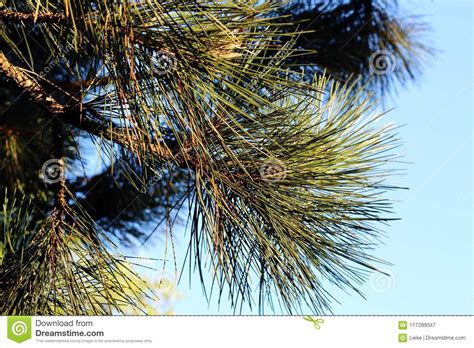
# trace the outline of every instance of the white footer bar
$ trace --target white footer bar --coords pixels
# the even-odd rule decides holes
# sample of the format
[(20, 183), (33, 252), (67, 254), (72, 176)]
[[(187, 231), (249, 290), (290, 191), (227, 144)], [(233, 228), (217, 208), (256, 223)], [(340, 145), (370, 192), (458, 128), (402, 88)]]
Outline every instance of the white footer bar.
[(0, 347), (26, 347), (129, 347), (187, 347), (224, 348), (241, 347), (302, 347), (378, 347), (458, 347), (473, 346), (474, 316), (323, 316), (301, 317), (275, 316), (271, 317), (245, 316), (156, 316), (147, 317), (0, 317)]

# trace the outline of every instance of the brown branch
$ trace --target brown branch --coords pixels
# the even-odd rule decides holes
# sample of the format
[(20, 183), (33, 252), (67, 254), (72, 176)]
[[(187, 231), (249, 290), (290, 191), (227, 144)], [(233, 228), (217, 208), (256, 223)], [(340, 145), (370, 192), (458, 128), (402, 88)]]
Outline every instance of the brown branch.
[(62, 105), (58, 103), (55, 99), (48, 95), (44, 89), (35, 81), (28, 77), (21, 69), (10, 63), (8, 59), (1, 50), (0, 53), (0, 71), (9, 79), (15, 82), (18, 86), (38, 103), (43, 105), (55, 115), (63, 113), (64, 109)]
[[(38, 82), (31, 78), (21, 69), (11, 63), (1, 50), (0, 52), (0, 72), (12, 81), (34, 100), (38, 104), (43, 106), (51, 114), (66, 123), (72, 125), (93, 135), (104, 138), (117, 144), (137, 154), (139, 153), (137, 142), (139, 139), (130, 134), (125, 130), (107, 125), (90, 119), (83, 118), (80, 106), (65, 107), (54, 98), (50, 96)], [(174, 154), (166, 147), (150, 143), (146, 149), (148, 153), (164, 160), (174, 159), (176, 154)], [(101, 117), (93, 110), (86, 109), (82, 111), (89, 111), (96, 117)]]
[(66, 196), (66, 185), (65, 172), (64, 149), (64, 140), (62, 122), (58, 119), (54, 119), (54, 152), (53, 154), (54, 158), (58, 159), (59, 173), (59, 180), (54, 186), (56, 190), (56, 207), (58, 211), (60, 218), (60, 223), (62, 222), (65, 214), (67, 205)]
[(0, 10), (0, 19), (7, 21), (33, 24), (36, 23), (62, 23), (67, 21), (67, 17), (65, 15), (57, 13), (39, 13), (35, 18), (35, 14), (31, 13), (25, 13), (7, 10)]

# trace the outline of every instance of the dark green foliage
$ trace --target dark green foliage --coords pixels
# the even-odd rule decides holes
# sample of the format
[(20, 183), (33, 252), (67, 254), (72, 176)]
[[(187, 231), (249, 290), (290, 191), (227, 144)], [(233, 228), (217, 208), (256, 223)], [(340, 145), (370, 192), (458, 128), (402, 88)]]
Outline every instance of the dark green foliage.
[[(423, 40), (428, 31), (427, 25), (419, 17), (405, 13), (399, 7), (396, 0), (342, 0), (330, 1), (308, 0), (297, 0), (282, 8), (278, 13), (287, 16), (301, 30), (310, 31), (296, 38), (295, 48), (315, 51), (314, 53), (300, 56), (292, 60), (292, 64), (303, 67), (308, 76), (325, 71), (333, 77), (343, 81), (354, 78), (364, 83), (370, 82), (370, 88), (378, 96), (383, 95), (397, 87), (395, 83), (404, 84), (414, 79), (420, 74), (427, 57), (433, 51)], [(377, 64), (377, 59), (383, 68), (391, 70), (381, 74), (373, 74), (373, 64)]]

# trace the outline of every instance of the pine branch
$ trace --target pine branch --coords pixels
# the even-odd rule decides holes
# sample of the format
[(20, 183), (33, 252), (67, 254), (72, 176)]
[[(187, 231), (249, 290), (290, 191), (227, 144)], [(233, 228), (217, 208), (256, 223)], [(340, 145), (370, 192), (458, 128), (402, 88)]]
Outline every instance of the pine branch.
[[(370, 90), (374, 92), (374, 97), (382, 97), (388, 92), (395, 91), (397, 83), (403, 85), (419, 76), (423, 71), (428, 58), (434, 53), (433, 49), (425, 43), (429, 29), (425, 22), (417, 16), (409, 16), (400, 12), (397, 1), (363, 0), (332, 1), (314, 0), (294, 0), (278, 12), (282, 15), (288, 15), (291, 22), (302, 22), (302, 27), (313, 32), (297, 37), (295, 47), (311, 50), (318, 53), (303, 55), (292, 59), (290, 63), (295, 65), (298, 70), (303, 66), (307, 78), (327, 72), (335, 79), (346, 82), (357, 77), (364, 84), (370, 84)], [(281, 21), (288, 21), (284, 17)]]
[(16, 83), (21, 90), (25, 92), (39, 104), (45, 106), (54, 116), (61, 116), (64, 112), (64, 107), (46, 92), (38, 83), (27, 76), (22, 70), (11, 63), (2, 51), (0, 51), (0, 72), (8, 78)]
[(61, 213), (57, 208), (47, 217), (39, 221), (32, 220), (31, 215), (35, 208), (24, 198), (18, 202), (15, 198), (9, 200), (5, 194), (5, 201), (0, 213), (0, 242), (8, 241), (1, 255), (0, 266), (0, 315), (26, 314), (33, 315), (110, 315), (125, 312), (131, 307), (143, 314), (147, 308), (144, 300), (156, 296), (146, 283), (131, 269), (131, 265), (123, 258), (109, 254), (114, 247), (100, 229), (85, 215), (81, 211), (79, 206), (74, 212), (67, 204)]
[(29, 24), (42, 23), (62, 23), (67, 21), (67, 17), (65, 15), (57, 13), (42, 13), (38, 14), (30, 13), (24, 13), (15, 11), (5, 10), (0, 10), (0, 19), (5, 21), (12, 22)]
[[(371, 255), (370, 251), (378, 242), (380, 232), (374, 224), (392, 221), (384, 215), (390, 212), (391, 203), (379, 197), (385, 190), (397, 188), (382, 184), (385, 178), (393, 170), (387, 167), (396, 156), (391, 151), (399, 144), (391, 124), (377, 130), (371, 126), (380, 116), (368, 117), (374, 107), (355, 85), (340, 85), (323, 77), (315, 82), (318, 90), (328, 92), (322, 102), (317, 96), (296, 98), (290, 96), (275, 101), (278, 112), (272, 112), (255, 127), (250, 119), (240, 123), (249, 133), (237, 135), (233, 138), (227, 134), (226, 142), (209, 154), (202, 149), (196, 168), (194, 193), (191, 198), (193, 210), (189, 253), (193, 254), (201, 274), (207, 270), (203, 260), (210, 256), (214, 282), (219, 287), (221, 296), (223, 287), (228, 287), (235, 307), (240, 302), (252, 303), (253, 280), (259, 283), (259, 309), (272, 302), (272, 292), (279, 294), (283, 309), (291, 313), (306, 304), (320, 314), (330, 310), (331, 295), (325, 291), (322, 278), (342, 288), (349, 288), (356, 292), (369, 271), (377, 271), (376, 264), (382, 262)], [(226, 125), (219, 131), (223, 134), (232, 126)], [(210, 135), (209, 143), (220, 134)], [(266, 135), (261, 142), (260, 131)]]
[[(40, 84), (31, 78), (19, 68), (12, 64), (4, 54), (0, 50), (0, 71), (8, 78), (16, 83), (18, 87), (26, 93), (39, 105), (43, 106), (54, 116), (64, 122), (74, 126), (91, 134), (105, 139), (122, 146), (134, 152), (137, 152), (136, 143), (125, 130), (110, 126), (105, 125), (102, 123), (81, 117), (81, 110), (78, 105), (65, 107), (54, 98), (48, 94)], [(166, 150), (166, 147), (159, 147), (153, 144), (149, 144), (149, 148), (150, 154), (162, 160), (169, 160), (173, 156), (171, 152)], [(85, 109), (84, 111), (97, 115), (93, 110)]]
[[(395, 157), (392, 151), (398, 144), (393, 127), (373, 128), (372, 106), (360, 84), (342, 86), (323, 77), (307, 85), (297, 73), (292, 73), (288, 62), (304, 53), (292, 47), (301, 37), (291, 24), (271, 16), (278, 7), (277, 2), (212, 2), (212, 6), (189, 0), (112, 2), (103, 0), (91, 4), (87, 1), (68, 2), (68, 25), (43, 25), (39, 34), (47, 44), (49, 56), (61, 55), (61, 48), (72, 47), (50, 79), (34, 72), (48, 59), (33, 62), (14, 34), (8, 32), (7, 43), (21, 63), (16, 66), (0, 53), (0, 72), (53, 117), (88, 133), (121, 146), (120, 152), (112, 145), (104, 155), (118, 176), (99, 175), (89, 185), (79, 185), (70, 192), (64, 182), (61, 197), (82, 197), (94, 207), (104, 205), (102, 198), (118, 200), (111, 208), (125, 206), (131, 222), (139, 222), (129, 199), (141, 182), (150, 183), (150, 172), (181, 166), (186, 173), (181, 195), (170, 206), (166, 192), (165, 220), (183, 206), (189, 209), (190, 228), (189, 253), (202, 275), (210, 265), (220, 297), (227, 287), (234, 309), (242, 302), (254, 303), (253, 290), (257, 281), (260, 309), (276, 294), (284, 309), (291, 313), (305, 302), (317, 313), (330, 311), (331, 296), (325, 286), (328, 282), (360, 293), (359, 286), (380, 261), (370, 251), (382, 235), (374, 223), (387, 223), (391, 204), (380, 196), (392, 187), (383, 182), (392, 171), (387, 167)], [(76, 250), (78, 244), (64, 245), (55, 242), (53, 232), (59, 228), (87, 234), (79, 249), (92, 275), (81, 273), (82, 262), (67, 269), (81, 274), (89, 285), (72, 294), (74, 311), (95, 311), (95, 305), (81, 306), (83, 300), (92, 301), (89, 284), (96, 285), (98, 273), (90, 269), (102, 263), (103, 252), (98, 253), (90, 247), (105, 238), (94, 223), (98, 219), (116, 215), (113, 209), (105, 209), (91, 218), (78, 202), (70, 205), (64, 204), (64, 223), (58, 221), (57, 210), (41, 224), (40, 232), (29, 250), (32, 263), (38, 254), (45, 259), (43, 273), (58, 272), (66, 284), (75, 280), (62, 272), (58, 257)], [(63, 2), (27, 1), (23, 9), (28, 12), (63, 12)], [(12, 256), (7, 271), (0, 275), (0, 286), (9, 279), (18, 279), (18, 261)], [(6, 303), (7, 309), (26, 308), (31, 304), (10, 291)], [(58, 86), (66, 86), (72, 81), (79, 81), (78, 98)], [(39, 289), (44, 280), (26, 279), (19, 287)], [(69, 310), (68, 297), (56, 296), (52, 301)], [(49, 313), (49, 300), (41, 298), (42, 305), (33, 309)], [(124, 189), (121, 194), (107, 195), (111, 187)], [(13, 20), (34, 23), (34, 18), (22, 16)], [(31, 275), (32, 269), (24, 266), (21, 270)], [(97, 258), (88, 263), (88, 253)], [(103, 297), (103, 303), (118, 303)], [(113, 266), (107, 275), (119, 270)], [(169, 183), (161, 185), (167, 191)]]

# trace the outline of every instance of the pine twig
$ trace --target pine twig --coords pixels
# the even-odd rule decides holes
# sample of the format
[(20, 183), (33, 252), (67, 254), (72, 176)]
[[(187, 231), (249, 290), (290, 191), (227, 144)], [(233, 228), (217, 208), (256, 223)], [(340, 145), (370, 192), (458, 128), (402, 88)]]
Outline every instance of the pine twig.
[(25, 13), (14, 11), (4, 10), (0, 10), (0, 19), (7, 21), (25, 23), (62, 23), (68, 20), (65, 15), (57, 13), (44, 13), (36, 15), (32, 13)]

